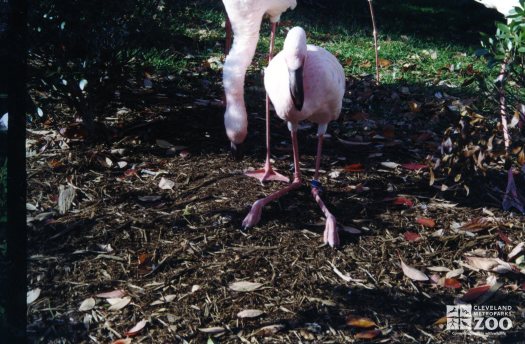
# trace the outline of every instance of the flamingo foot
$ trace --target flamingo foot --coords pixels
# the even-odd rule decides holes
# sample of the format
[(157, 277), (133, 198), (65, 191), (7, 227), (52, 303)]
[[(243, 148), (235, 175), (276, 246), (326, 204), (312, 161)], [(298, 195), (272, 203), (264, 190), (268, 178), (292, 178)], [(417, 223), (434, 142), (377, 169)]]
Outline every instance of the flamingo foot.
[(271, 166), (258, 170), (252, 171), (246, 171), (245, 174), (246, 176), (251, 177), (258, 179), (261, 183), (263, 183), (267, 181), (276, 181), (288, 183), (291, 182), (289, 178), (273, 170)]
[(325, 244), (329, 244), (331, 248), (332, 247), (336, 247), (340, 245), (340, 243), (336, 219), (333, 215), (331, 215), (327, 217), (323, 239)]
[(260, 221), (263, 207), (264, 206), (263, 201), (259, 200), (255, 202), (254, 203), (250, 211), (245, 218), (242, 223), (243, 230), (244, 229), (250, 228), (254, 226)]

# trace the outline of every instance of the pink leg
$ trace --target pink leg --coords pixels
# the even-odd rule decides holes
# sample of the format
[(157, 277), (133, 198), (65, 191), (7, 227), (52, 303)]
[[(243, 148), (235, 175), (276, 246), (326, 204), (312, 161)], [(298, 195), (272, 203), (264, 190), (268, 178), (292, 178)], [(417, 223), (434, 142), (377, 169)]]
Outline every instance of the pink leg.
[[(245, 175), (259, 179), (261, 182), (268, 181), (278, 181), (289, 182), (289, 178), (284, 176), (279, 173), (275, 172), (272, 168), (270, 160), (270, 102), (268, 94), (266, 94), (266, 142), (267, 150), (266, 161), (263, 169), (258, 170), (254, 171), (249, 171), (245, 172)], [(274, 46), (275, 34), (277, 23), (272, 23), (272, 28), (270, 40), (269, 62), (271, 61), (273, 53)]]
[(316, 161), (316, 168), (314, 178), (315, 183), (313, 183), (311, 193), (314, 198), (318, 204), (326, 218), (325, 230), (324, 232), (323, 239), (324, 243), (328, 243), (332, 247), (339, 246), (340, 243), (337, 228), (337, 222), (335, 216), (332, 215), (325, 205), (323, 201), (320, 196), (320, 186), (318, 182), (318, 178), (322, 151), (322, 146), (324, 134), (318, 134), (318, 145)]
[(285, 187), (274, 193), (264, 198), (257, 200), (252, 206), (250, 211), (243, 221), (242, 225), (244, 229), (252, 227), (256, 225), (260, 220), (262, 212), (262, 208), (271, 202), (281, 197), (291, 191), (300, 187), (302, 183), (300, 171), (299, 166), (299, 158), (297, 136), (297, 131), (295, 127), (291, 131), (292, 142), (293, 146), (294, 162), (294, 169), (295, 169), (293, 182)]

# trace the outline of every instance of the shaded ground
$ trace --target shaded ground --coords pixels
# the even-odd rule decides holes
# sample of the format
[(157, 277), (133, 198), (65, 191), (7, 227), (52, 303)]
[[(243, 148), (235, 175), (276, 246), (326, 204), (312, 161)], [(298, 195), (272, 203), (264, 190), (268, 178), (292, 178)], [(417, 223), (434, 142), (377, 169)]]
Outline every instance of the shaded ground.
[[(460, 99), (449, 95), (462, 90), (442, 88), (433, 89), (403, 82), (376, 88), (367, 77), (350, 78), (341, 119), (330, 127), (322, 168), (326, 202), (341, 224), (361, 230), (360, 235), (341, 232), (342, 246), (336, 250), (322, 245), (323, 218), (306, 186), (266, 207), (259, 226), (244, 232), (239, 227), (252, 202), (280, 187), (275, 184), (263, 185), (242, 175), (244, 170), (261, 166), (264, 156), (264, 95), (257, 72), (249, 72), (250, 126), (246, 156), (243, 162), (230, 161), (222, 120), (223, 110), (212, 100), (221, 98), (220, 71), (208, 68), (205, 77), (188, 76), (181, 88), (181, 77), (174, 80), (168, 72), (153, 75), (153, 89), (145, 89), (141, 83), (130, 83), (108, 110), (106, 119), (108, 143), (87, 147), (72, 124), (57, 122), (50, 126), (35, 125), (28, 134), (28, 174), (30, 211), (29, 258), (29, 290), (41, 289), (40, 297), (29, 306), (28, 329), (35, 342), (106, 343), (121, 337), (143, 318), (149, 322), (132, 342), (157, 343), (204, 342), (211, 337), (213, 342), (313, 342), (333, 343), (354, 342), (362, 330), (345, 325), (349, 315), (371, 318), (381, 331), (371, 342), (524, 342), (524, 275), (518, 272), (499, 274), (465, 267), (466, 256), (497, 257), (509, 262), (508, 252), (525, 239), (524, 216), (501, 212), (499, 203), (506, 176), (494, 165), (485, 183), (470, 183), (470, 198), (463, 189), (444, 192), (430, 185), (428, 171), (394, 167), (383, 162), (422, 163), (427, 155), (435, 153), (444, 126), (459, 115), (449, 107), (469, 97), (467, 90)], [(446, 305), (451, 305), (470, 288), (494, 282), (494, 277), (503, 285), (487, 300), (477, 299), (471, 302), (512, 306), (514, 327), (502, 337), (484, 337), (448, 332), (434, 323), (445, 315)], [(279, 171), (290, 174), (291, 159), (288, 131), (282, 122), (272, 118), (272, 153)], [(300, 149), (305, 180), (311, 179), (315, 144), (314, 127), (300, 131)], [(98, 293), (122, 289), (132, 301), (120, 310), (112, 311), (103, 297), (95, 297), (96, 304), (79, 311), (82, 302)], [(400, 258), (407, 264), (434, 276), (435, 282), (414, 282), (402, 274)], [(63, 216), (58, 213), (59, 187), (75, 189), (72, 207)], [(427, 268), (465, 269), (453, 278), (459, 285), (445, 287), (438, 279), (446, 275)], [(229, 286), (238, 280), (262, 283), (256, 291), (238, 293)], [(265, 313), (253, 319), (239, 318), (236, 314), (245, 309), (258, 309)], [(172, 191), (159, 188), (161, 177), (174, 182)], [(419, 224), (416, 218), (432, 218), (436, 223), (433, 228)], [(420, 234), (418, 241), (407, 240), (406, 231)], [(334, 267), (352, 279), (347, 282), (334, 272)], [(362, 142), (353, 146), (344, 141)], [(58, 105), (55, 111), (68, 111)]]

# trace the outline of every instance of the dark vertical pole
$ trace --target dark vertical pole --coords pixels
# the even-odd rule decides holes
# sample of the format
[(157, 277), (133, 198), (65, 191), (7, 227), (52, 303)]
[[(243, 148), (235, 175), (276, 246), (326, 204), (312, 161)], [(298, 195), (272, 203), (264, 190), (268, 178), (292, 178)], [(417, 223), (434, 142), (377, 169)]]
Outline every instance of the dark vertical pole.
[(8, 111), (9, 115), (8, 144), (8, 210), (7, 215), (8, 219), (7, 246), (9, 294), (6, 303), (7, 329), (7, 337), (4, 343), (26, 343), (26, 295), (27, 291), (26, 282), (26, 252), (27, 248), (26, 239), (27, 230), (26, 225), (26, 179), (25, 156), (26, 110), (25, 104), (27, 92), (26, 87), (26, 61), (27, 49), (26, 45), (27, 31), (27, 0), (9, 0), (8, 43), (6, 47), (8, 53), (8, 68), (7, 72), (8, 80)]

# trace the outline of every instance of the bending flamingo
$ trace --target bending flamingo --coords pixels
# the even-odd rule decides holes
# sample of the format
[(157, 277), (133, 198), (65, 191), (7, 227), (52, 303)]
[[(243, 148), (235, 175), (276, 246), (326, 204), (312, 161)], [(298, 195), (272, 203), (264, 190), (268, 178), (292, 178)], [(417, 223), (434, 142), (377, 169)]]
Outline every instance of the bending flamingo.
[(288, 122), (288, 126), (291, 132), (295, 169), (293, 182), (282, 189), (262, 199), (256, 201), (243, 222), (243, 228), (255, 226), (260, 220), (263, 207), (272, 201), (301, 186), (302, 182), (299, 166), (299, 157), (297, 137), (297, 128), (299, 122), (307, 119), (318, 124), (318, 146), (314, 179), (311, 184), (311, 192), (326, 218), (326, 222), (323, 241), (333, 247), (339, 245), (336, 220), (325, 205), (320, 196), (321, 189), (318, 180), (321, 159), (323, 138), (329, 122), (338, 118), (342, 107), (342, 101), (345, 90), (345, 77), (343, 68), (336, 58), (325, 49), (312, 45), (307, 45), (305, 31), (298, 26), (289, 31), (285, 41), (283, 50), (272, 60), (266, 70), (264, 79), (265, 87), (278, 116)]
[[(244, 83), (246, 71), (253, 58), (259, 37), (260, 26), (264, 15), (269, 15), (272, 26), (269, 60), (271, 60), (276, 27), (282, 13), (289, 8), (293, 10), (296, 6), (296, 0), (223, 0), (224, 5), (229, 19), (226, 24), (227, 36), (226, 48), (229, 52), (226, 58), (223, 71), (223, 82), (226, 99), (226, 109), (224, 117), (226, 132), (231, 142), (232, 153), (237, 159), (242, 155), (240, 146), (247, 136), (247, 114), (244, 99)], [(269, 100), (266, 96), (266, 136), (267, 154), (264, 169), (245, 173), (248, 175), (257, 178), (262, 182), (272, 180), (289, 182), (288, 178), (274, 171), (270, 162), (270, 137)], [(229, 32), (230, 26), (233, 31), (233, 44), (229, 51), (231, 36)]]

